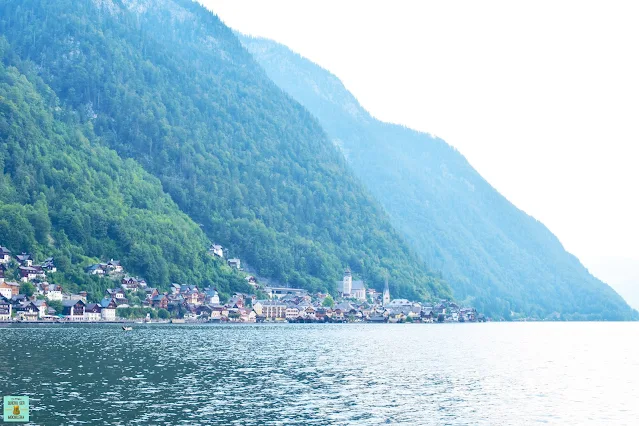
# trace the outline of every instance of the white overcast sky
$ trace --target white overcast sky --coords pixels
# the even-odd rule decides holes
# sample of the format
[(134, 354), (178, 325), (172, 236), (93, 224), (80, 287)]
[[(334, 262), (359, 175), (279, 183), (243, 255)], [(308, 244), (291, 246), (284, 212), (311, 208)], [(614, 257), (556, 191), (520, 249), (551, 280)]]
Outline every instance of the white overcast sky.
[[(496, 1), (398, 1), (200, 0), (232, 28), (251, 35), (269, 38), (284, 44), (337, 75), (368, 111), (381, 120), (398, 123), (440, 136), (463, 153), (473, 166), (498, 190), (520, 208), (545, 223), (592, 272), (618, 289), (635, 307), (639, 307), (639, 2), (536, 1), (532, 2)], [(638, 288), (634, 295), (629, 288), (634, 285)]]

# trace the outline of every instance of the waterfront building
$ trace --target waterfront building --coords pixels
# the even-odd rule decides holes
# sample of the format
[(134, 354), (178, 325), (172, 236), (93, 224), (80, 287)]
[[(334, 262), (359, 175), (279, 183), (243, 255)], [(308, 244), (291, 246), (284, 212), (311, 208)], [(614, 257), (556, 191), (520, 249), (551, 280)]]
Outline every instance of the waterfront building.
[(265, 301), (259, 302), (261, 305), (261, 313), (256, 311), (257, 314), (263, 316), (267, 318), (276, 319), (282, 319), (286, 318), (286, 311), (287, 305), (278, 301), (272, 300), (274, 301), (268, 300), (270, 301)]
[(48, 313), (48, 305), (46, 301), (47, 300), (36, 300), (32, 302), (38, 309), (38, 317), (41, 318), (46, 317)]
[(2, 295), (0, 295), (0, 321), (7, 321), (11, 320), (12, 312), (12, 305), (9, 299), (6, 298)]
[(84, 321), (91, 321), (93, 322), (102, 320), (102, 313), (101, 315), (102, 308), (100, 304), (94, 303), (90, 303), (86, 305), (84, 313)]
[(104, 298), (100, 303), (101, 307), (101, 319), (104, 321), (115, 321), (116, 317), (116, 313), (117, 305), (116, 300), (108, 298)]
[(86, 305), (84, 301), (78, 298), (79, 299), (71, 299), (62, 301), (63, 305), (63, 314), (65, 318), (71, 321), (84, 321), (84, 313)]
[(293, 304), (289, 304), (286, 308), (285, 315), (286, 319), (289, 320), (297, 319), (300, 316), (300, 312), (299, 307)]
[(40, 315), (39, 309), (34, 302), (30, 301), (27, 301), (20, 303), (16, 309), (17, 317), (22, 321), (37, 321)]

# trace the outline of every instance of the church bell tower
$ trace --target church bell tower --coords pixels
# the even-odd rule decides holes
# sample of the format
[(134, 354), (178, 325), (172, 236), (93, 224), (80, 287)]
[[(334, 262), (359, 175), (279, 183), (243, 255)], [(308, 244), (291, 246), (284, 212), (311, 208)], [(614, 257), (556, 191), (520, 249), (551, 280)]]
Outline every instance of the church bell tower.
[(351, 295), (352, 291), (352, 274), (349, 268), (347, 268), (344, 273), (343, 282), (343, 289), (342, 293), (343, 297), (347, 297)]
[(388, 278), (387, 277), (385, 281), (385, 285), (382, 302), (383, 306), (385, 306), (390, 303), (390, 294), (388, 282)]

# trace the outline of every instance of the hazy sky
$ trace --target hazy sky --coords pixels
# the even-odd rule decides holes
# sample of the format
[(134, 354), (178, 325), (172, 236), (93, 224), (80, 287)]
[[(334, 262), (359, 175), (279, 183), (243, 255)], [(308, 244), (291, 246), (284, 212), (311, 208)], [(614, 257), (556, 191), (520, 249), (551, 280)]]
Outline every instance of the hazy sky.
[(639, 2), (529, 2), (387, 1), (201, 0), (228, 25), (244, 33), (269, 38), (282, 43), (337, 75), (366, 109), (380, 119), (438, 135), (457, 148), (488, 181), (517, 206), (546, 224), (589, 269), (631, 299), (629, 287), (636, 283), (639, 308), (639, 48)]

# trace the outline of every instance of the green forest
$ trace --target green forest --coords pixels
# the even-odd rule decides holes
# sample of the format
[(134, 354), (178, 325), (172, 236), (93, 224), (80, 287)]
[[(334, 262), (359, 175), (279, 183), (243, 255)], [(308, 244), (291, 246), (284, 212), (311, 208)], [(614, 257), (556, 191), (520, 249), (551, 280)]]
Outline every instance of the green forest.
[(14, 250), (54, 256), (66, 282), (99, 293), (101, 282), (82, 273), (82, 267), (96, 259), (120, 258), (126, 269), (147, 279), (151, 285), (165, 288), (172, 281), (215, 285), (224, 291), (245, 290), (246, 284), (226, 267), (205, 254), (209, 241), (219, 242), (260, 274), (283, 284), (314, 290), (333, 290), (334, 283), (347, 265), (370, 286), (381, 289), (387, 275), (394, 296), (426, 300), (452, 296), (450, 289), (438, 274), (429, 273), (425, 264), (394, 229), (385, 211), (361, 184), (315, 118), (307, 110), (279, 89), (246, 51), (232, 31), (201, 6), (188, 0), (163, 1), (151, 8), (135, 2), (0, 0), (0, 33), (2, 37), (2, 91), (0, 95), (0, 171), (0, 243)]
[(283, 46), (268, 40), (240, 36), (243, 43), (277, 84), (316, 116), (333, 141), (341, 150), (356, 174), (387, 211), (392, 222), (432, 270), (439, 271), (451, 286), (457, 299), (470, 304), (488, 315), (508, 319), (522, 317), (583, 320), (618, 320), (639, 317), (612, 288), (591, 275), (578, 259), (566, 251), (556, 237), (541, 223), (515, 207), (480, 176), (459, 152), (438, 138), (400, 126), (380, 122), (370, 115), (334, 75)]
[(27, 65), (13, 61), (5, 39), (0, 38), (0, 168), (4, 172), (0, 177), (0, 241), (16, 254), (30, 251), (38, 261), (53, 255), (58, 271), (50, 279), (70, 290), (86, 289), (93, 300), (101, 298), (105, 288), (111, 282), (87, 275), (82, 268), (101, 259), (117, 258), (155, 285), (166, 288), (172, 282), (194, 282), (218, 286), (223, 293), (246, 287), (244, 279), (206, 254), (208, 240), (199, 227), (183, 213), (163, 191), (159, 181), (146, 172), (132, 160), (123, 160), (113, 151), (99, 144), (90, 124), (80, 124), (75, 114), (62, 108), (56, 96)]

